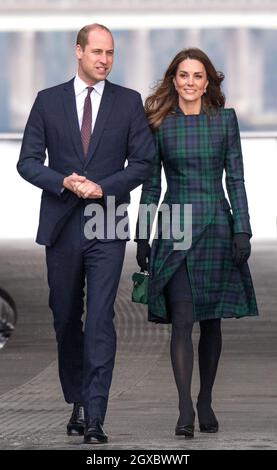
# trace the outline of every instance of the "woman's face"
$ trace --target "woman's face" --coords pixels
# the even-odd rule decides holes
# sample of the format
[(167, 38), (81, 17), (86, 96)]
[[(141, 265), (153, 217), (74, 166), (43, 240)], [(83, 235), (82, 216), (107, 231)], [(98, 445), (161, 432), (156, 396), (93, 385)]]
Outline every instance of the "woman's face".
[(195, 103), (201, 100), (202, 95), (204, 94), (209, 82), (208, 83), (207, 74), (204, 65), (198, 60), (188, 58), (182, 61), (179, 65), (177, 70), (176, 75), (173, 79), (173, 82), (178, 93), (180, 99), (186, 102)]

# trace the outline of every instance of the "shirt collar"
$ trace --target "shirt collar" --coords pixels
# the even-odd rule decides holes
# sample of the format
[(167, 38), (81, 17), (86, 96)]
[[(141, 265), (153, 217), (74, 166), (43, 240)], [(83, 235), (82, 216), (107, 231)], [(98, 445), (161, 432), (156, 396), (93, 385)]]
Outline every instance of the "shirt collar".
[[(88, 86), (79, 76), (78, 73), (77, 73), (74, 80), (74, 85), (75, 95), (78, 96), (86, 90)], [(97, 92), (101, 97), (104, 90), (105, 84), (105, 80), (104, 80), (97, 82), (93, 87), (96, 92)]]

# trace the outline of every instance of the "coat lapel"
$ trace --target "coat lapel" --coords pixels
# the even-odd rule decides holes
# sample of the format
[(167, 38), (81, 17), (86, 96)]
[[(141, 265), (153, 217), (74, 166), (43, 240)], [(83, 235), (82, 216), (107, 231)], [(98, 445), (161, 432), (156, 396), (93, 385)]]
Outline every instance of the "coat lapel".
[(79, 158), (83, 162), (85, 157), (84, 156), (78, 119), (76, 103), (74, 88), (74, 78), (68, 82), (64, 85), (63, 94), (63, 102), (66, 115), (70, 131), (71, 138)]
[(111, 83), (106, 81), (100, 105), (98, 112), (96, 121), (92, 135), (90, 141), (88, 152), (86, 159), (85, 167), (87, 166), (93, 156), (103, 132), (106, 121), (110, 114), (115, 96), (114, 89)]

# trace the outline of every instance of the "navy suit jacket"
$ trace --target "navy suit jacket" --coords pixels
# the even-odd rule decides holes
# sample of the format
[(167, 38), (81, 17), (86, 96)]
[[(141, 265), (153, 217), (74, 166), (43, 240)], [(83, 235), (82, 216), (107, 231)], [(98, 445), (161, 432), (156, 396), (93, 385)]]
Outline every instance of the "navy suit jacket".
[[(61, 230), (80, 200), (75, 194), (66, 189), (62, 191), (64, 177), (76, 172), (101, 185), (104, 197), (100, 199), (90, 199), (85, 202), (100, 203), (105, 210), (107, 196), (115, 196), (117, 204), (130, 202), (130, 191), (142, 183), (148, 178), (155, 153), (153, 138), (144, 111), (140, 95), (135, 91), (116, 85), (106, 81), (98, 113), (87, 156), (85, 157), (83, 151), (76, 107), (74, 88), (74, 78), (68, 82), (39, 92), (31, 111), (25, 130), (19, 160), (17, 166), (18, 171), (23, 178), (43, 190), (41, 204), (39, 225), (36, 242), (50, 247), (55, 241)], [(45, 166), (46, 150), (48, 154), (49, 164)]]

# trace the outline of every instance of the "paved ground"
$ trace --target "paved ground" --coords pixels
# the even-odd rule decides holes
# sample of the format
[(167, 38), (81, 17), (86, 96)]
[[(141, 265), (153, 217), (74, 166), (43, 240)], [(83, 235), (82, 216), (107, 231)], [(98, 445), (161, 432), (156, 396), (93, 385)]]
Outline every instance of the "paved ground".
[[(197, 431), (194, 440), (188, 442), (174, 436), (174, 429), (177, 418), (177, 397), (169, 357), (170, 326), (147, 323), (145, 307), (130, 303), (131, 274), (136, 268), (133, 243), (129, 243), (116, 306), (116, 322), (118, 334), (118, 352), (105, 428), (111, 440), (104, 449), (277, 449), (277, 337), (277, 244), (277, 243), (254, 243), (250, 266), (252, 271), (261, 316), (257, 318), (223, 321), (223, 351), (214, 394), (214, 407), (220, 423), (220, 433), (208, 436)], [(44, 249), (29, 241), (0, 241), (0, 285), (14, 295), (19, 311), (19, 321), (13, 337), (0, 353), (0, 449), (89, 449), (82, 442), (82, 438), (67, 437), (64, 431), (71, 409), (63, 400), (57, 377), (56, 349), (52, 327), (52, 317), (47, 305), (48, 297), (44, 259)], [(195, 353), (195, 367), (193, 381), (193, 397), (197, 396), (198, 387), (197, 350), (198, 330), (197, 324), (194, 331)]]

